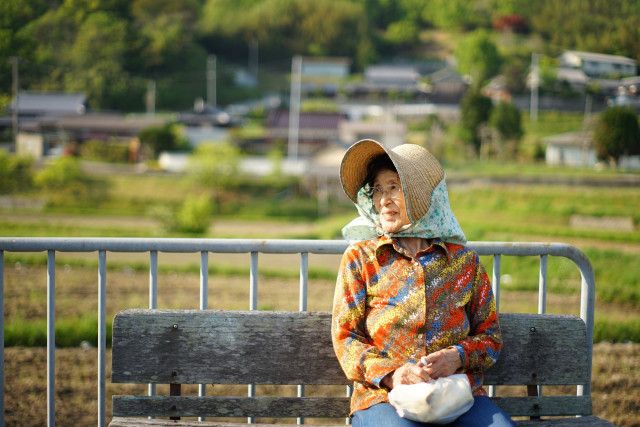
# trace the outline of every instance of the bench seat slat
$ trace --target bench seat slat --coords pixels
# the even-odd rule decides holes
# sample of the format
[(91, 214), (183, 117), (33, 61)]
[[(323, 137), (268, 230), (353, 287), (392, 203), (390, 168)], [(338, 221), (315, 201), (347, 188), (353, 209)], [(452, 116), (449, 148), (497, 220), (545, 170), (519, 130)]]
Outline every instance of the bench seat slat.
[[(247, 426), (247, 423), (233, 423), (210, 421), (199, 422), (191, 420), (171, 421), (171, 420), (139, 418), (115, 417), (109, 425), (111, 427), (236, 427)], [(536, 421), (516, 421), (516, 424), (523, 427), (574, 427), (578, 426), (589, 427), (612, 427), (613, 424), (594, 416), (588, 416), (577, 418), (548, 419)], [(292, 424), (252, 424), (251, 427), (290, 427)], [(313, 427), (343, 427), (345, 422), (338, 424), (314, 424)]]
[[(331, 315), (325, 312), (291, 312), (188, 310), (124, 310), (116, 316), (113, 326), (113, 344), (112, 383), (250, 384), (348, 384), (333, 352), (330, 333)], [(588, 382), (588, 350), (584, 321), (574, 316), (564, 316), (504, 313), (500, 315), (505, 346), (495, 367), (486, 372), (485, 384), (583, 384)]]
[(181, 416), (232, 417), (307, 417), (340, 418), (349, 413), (349, 398), (345, 397), (249, 397), (189, 396), (113, 396), (113, 416), (146, 416), (169, 417)]
[(588, 396), (544, 396), (540, 397), (497, 397), (493, 398), (495, 403), (512, 416), (559, 416), (588, 415), (592, 414), (591, 398)]

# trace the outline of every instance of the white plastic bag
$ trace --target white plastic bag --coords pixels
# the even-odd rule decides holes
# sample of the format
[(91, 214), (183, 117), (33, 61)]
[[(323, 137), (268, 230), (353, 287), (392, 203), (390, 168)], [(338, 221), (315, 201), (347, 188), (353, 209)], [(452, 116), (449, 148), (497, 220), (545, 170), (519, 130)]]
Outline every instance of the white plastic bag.
[(440, 424), (445, 424), (453, 421), (472, 407), (474, 400), (469, 382), (466, 374), (457, 374), (431, 381), (408, 385), (398, 385), (389, 392), (389, 400), (396, 410), (399, 416), (415, 421)]

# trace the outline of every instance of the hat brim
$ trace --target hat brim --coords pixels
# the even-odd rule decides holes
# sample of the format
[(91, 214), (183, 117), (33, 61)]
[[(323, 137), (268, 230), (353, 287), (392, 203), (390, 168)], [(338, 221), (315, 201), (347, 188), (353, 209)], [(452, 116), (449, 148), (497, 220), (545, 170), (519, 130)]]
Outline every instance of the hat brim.
[(353, 202), (357, 202), (357, 194), (364, 183), (367, 173), (367, 167), (372, 159), (382, 154), (388, 153), (382, 145), (375, 140), (365, 139), (357, 142), (350, 147), (345, 154), (342, 160), (340, 170), (340, 177), (342, 186), (346, 194)]
[(388, 149), (378, 142), (371, 139), (364, 139), (355, 143), (348, 149), (343, 158), (340, 169), (340, 175), (341, 183), (346, 194), (353, 202), (357, 204), (357, 195), (366, 178), (368, 165), (372, 159), (381, 154), (387, 154), (397, 170), (402, 185), (408, 217), (412, 223), (420, 219), (429, 210), (431, 194), (436, 185), (444, 178), (444, 171), (435, 157), (424, 148), (413, 144), (403, 144), (392, 149)]

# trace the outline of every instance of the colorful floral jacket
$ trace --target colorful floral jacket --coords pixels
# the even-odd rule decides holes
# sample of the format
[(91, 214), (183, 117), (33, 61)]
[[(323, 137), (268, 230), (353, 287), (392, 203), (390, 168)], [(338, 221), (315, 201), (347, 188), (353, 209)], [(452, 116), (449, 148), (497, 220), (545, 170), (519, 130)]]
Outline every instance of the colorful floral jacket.
[(483, 371), (495, 363), (502, 347), (501, 332), (490, 282), (476, 252), (466, 247), (434, 239), (426, 250), (419, 252), (414, 259), (407, 255), (393, 238), (383, 236), (376, 239), (362, 241), (351, 245), (344, 253), (337, 281), (333, 306), (332, 335), (334, 350), (347, 377), (355, 382), (351, 403), (351, 412), (367, 408), (377, 403), (388, 401), (387, 390), (380, 383), (384, 377), (407, 362), (417, 362), (421, 356), (452, 346), (457, 349), (475, 395), (486, 394), (482, 387)]

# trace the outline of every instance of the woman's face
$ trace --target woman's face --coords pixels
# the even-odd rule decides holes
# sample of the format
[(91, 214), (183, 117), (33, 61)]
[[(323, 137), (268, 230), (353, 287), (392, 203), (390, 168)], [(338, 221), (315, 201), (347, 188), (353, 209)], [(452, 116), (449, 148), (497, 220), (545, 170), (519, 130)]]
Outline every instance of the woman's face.
[(405, 200), (398, 173), (388, 170), (382, 170), (376, 174), (373, 186), (373, 198), (374, 206), (379, 215), (382, 228), (386, 233), (393, 233), (397, 232), (404, 226), (410, 224), (406, 209)]

